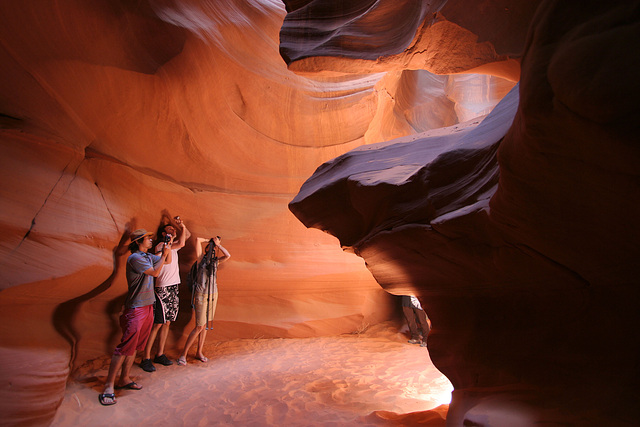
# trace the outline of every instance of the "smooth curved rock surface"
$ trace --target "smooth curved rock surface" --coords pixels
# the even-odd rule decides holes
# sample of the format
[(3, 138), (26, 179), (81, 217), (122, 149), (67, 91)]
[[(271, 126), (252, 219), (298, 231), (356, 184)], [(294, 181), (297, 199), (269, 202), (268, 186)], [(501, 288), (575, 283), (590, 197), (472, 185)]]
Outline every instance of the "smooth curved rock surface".
[(280, 35), (280, 50), (290, 69), (300, 73), (310, 72), (314, 74), (355, 73), (413, 69), (424, 70), (437, 74), (456, 74), (471, 70), (517, 80), (519, 72), (517, 60), (520, 56), (529, 24), (539, 2), (506, 2), (499, 0), (471, 2), (460, 0), (448, 1), (442, 0), (426, 2), (419, 0), (359, 0), (346, 3), (333, 0), (310, 0), (306, 1), (285, 1), (288, 11)]
[[(1, 236), (0, 331), (3, 360), (12, 359), (1, 368), (0, 409), (7, 423), (48, 424), (61, 400), (64, 383), (78, 366), (111, 352), (119, 337), (118, 317), (126, 288), (123, 268), (127, 231), (141, 227), (154, 230), (165, 215), (182, 215), (194, 236), (220, 235), (233, 256), (220, 272), (221, 296), (212, 338), (303, 337), (349, 333), (395, 316), (394, 298), (382, 289), (358, 257), (343, 253), (334, 237), (306, 229), (286, 207), (317, 166), (352, 149), (453, 126), (464, 129), (485, 117), (519, 80), (522, 33), (533, 17), (530, 3), (495, 34), (499, 18), (463, 23), (463, 4), (447, 2), (431, 20), (432, 9), (417, 2), (381, 2), (358, 20), (364, 35), (384, 22), (402, 21), (409, 10), (428, 18), (422, 22), (412, 16), (410, 25), (396, 30), (393, 47), (385, 35), (367, 48), (366, 56), (351, 47), (352, 58), (308, 56), (287, 65), (279, 53), (285, 42), (281, 33), (291, 29), (285, 4), (274, 0), (143, 0), (135, 3), (119, 0), (62, 0), (54, 2), (1, 2), (0, 7), (0, 91)], [(187, 297), (168, 344), (179, 348), (192, 321)], [(181, 268), (185, 273), (195, 255), (191, 244), (181, 253)], [(483, 2), (466, 2), (466, 8), (484, 17)], [(330, 17), (342, 16), (331, 3), (325, 3)], [(346, 23), (332, 26), (353, 32)], [(484, 201), (480, 191), (468, 197)], [(495, 185), (493, 173), (488, 175), (488, 186)], [(286, 3), (293, 15), (299, 7)]]
[[(442, 136), (423, 135), (357, 148), (319, 167), (289, 206), (304, 224), (334, 234), (344, 246), (362, 257), (379, 284), (396, 294), (416, 293), (435, 324), (428, 345), (434, 364), (451, 380), (455, 388), (447, 420), (449, 425), (524, 426), (544, 424), (597, 426), (637, 424), (640, 347), (634, 331), (640, 326), (638, 278), (637, 270), (640, 204), (637, 85), (634, 81), (640, 53), (624, 49), (625, 43), (640, 36), (639, 4), (589, 2), (578, 8), (561, 1), (544, 1), (532, 23), (523, 60), (519, 106), (510, 95), (476, 127)], [(497, 147), (497, 156), (484, 162), (483, 147)], [(480, 146), (474, 150), (463, 150), (475, 142)]]

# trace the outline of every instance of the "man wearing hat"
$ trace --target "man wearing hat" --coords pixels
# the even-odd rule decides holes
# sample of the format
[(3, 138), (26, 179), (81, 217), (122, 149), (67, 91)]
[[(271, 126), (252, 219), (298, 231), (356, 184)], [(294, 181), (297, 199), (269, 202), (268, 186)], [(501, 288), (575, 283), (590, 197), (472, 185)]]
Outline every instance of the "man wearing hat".
[[(130, 234), (131, 242), (129, 246), (131, 253), (127, 260), (126, 271), (126, 276), (128, 284), (128, 291), (120, 321), (123, 334), (120, 344), (114, 350), (103, 393), (99, 395), (99, 402), (104, 406), (116, 404), (115, 389), (122, 389), (139, 390), (143, 388), (130, 379), (130, 371), (134, 361), (137, 350), (144, 350), (153, 322), (153, 306), (155, 299), (153, 278), (159, 275), (171, 249), (171, 242), (167, 243), (162, 252), (161, 257), (147, 252), (152, 246), (152, 233), (139, 228)], [(115, 378), (121, 367), (122, 370), (117, 387), (115, 383)]]

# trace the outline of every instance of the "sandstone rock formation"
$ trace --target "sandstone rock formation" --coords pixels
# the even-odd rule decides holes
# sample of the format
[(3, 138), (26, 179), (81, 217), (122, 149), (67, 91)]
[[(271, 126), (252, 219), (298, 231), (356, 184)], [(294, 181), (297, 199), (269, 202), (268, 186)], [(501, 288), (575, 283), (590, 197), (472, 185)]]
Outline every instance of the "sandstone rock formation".
[(456, 387), (447, 420), (449, 425), (635, 425), (639, 400), (635, 391), (639, 373), (640, 348), (634, 332), (640, 324), (637, 266), (640, 205), (637, 86), (635, 79), (638, 49), (629, 52), (624, 45), (640, 36), (639, 2), (589, 2), (578, 7), (558, 1), (546, 1), (539, 7), (530, 29), (522, 64), (519, 106), (515, 102), (515, 92), (506, 97), (491, 115), (475, 128), (445, 136), (422, 135), (358, 148), (319, 167), (289, 206), (305, 225), (333, 233), (345, 247), (362, 257), (378, 282), (391, 293), (417, 293), (435, 325), (429, 341), (430, 357)]
[[(2, 176), (2, 257), (0, 407), (6, 423), (48, 424), (60, 401), (67, 378), (79, 364), (111, 352), (119, 336), (117, 320), (126, 287), (123, 271), (127, 231), (140, 227), (155, 229), (164, 214), (180, 214), (195, 236), (221, 235), (233, 257), (220, 272), (221, 295), (214, 338), (299, 337), (352, 332), (395, 315), (393, 293), (413, 290), (422, 297), (436, 323), (430, 353), (457, 388), (450, 419), (476, 421), (491, 413), (494, 396), (515, 376), (524, 384), (539, 385), (534, 379), (555, 359), (571, 365), (587, 337), (603, 339), (581, 368), (611, 361), (606, 350), (624, 342), (623, 361), (601, 376), (627, 373), (636, 344), (610, 328), (638, 324), (618, 301), (634, 302), (629, 260), (638, 256), (632, 219), (637, 216), (637, 151), (632, 142), (635, 101), (629, 64), (638, 59), (618, 40), (633, 40), (638, 31), (635, 1), (625, 6), (594, 5), (538, 14), (524, 69), (520, 109), (496, 160), (493, 154), (517, 105), (513, 90), (498, 111), (479, 123), (521, 78), (519, 61), (537, 2), (390, 1), (162, 0), (62, 0), (55, 2), (3, 2), (0, 6), (0, 133)], [(327, 191), (321, 217), (338, 201), (363, 203), (365, 224), (339, 209), (336, 224), (351, 220), (357, 228), (335, 236), (365, 259), (343, 252), (335, 238), (304, 227), (286, 207), (316, 167), (353, 149), (382, 163), (373, 152), (395, 149), (393, 139), (423, 141), (426, 135), (441, 142), (425, 149), (422, 165), (411, 152), (407, 164), (390, 163), (395, 173), (384, 181), (370, 171), (362, 175), (374, 191), (341, 198)], [(402, 241), (415, 249), (403, 260), (393, 259), (400, 220), (421, 230)], [(179, 346), (192, 318), (185, 302), (172, 341)], [(596, 327), (566, 340), (564, 335), (583, 327), (587, 314), (608, 314)], [(538, 324), (556, 320), (564, 303), (571, 321), (554, 333)], [(525, 344), (562, 343), (556, 357), (539, 347), (524, 361)], [(404, 183), (416, 171), (444, 190), (437, 198), (418, 181)], [(393, 194), (395, 204), (371, 209), (383, 194)], [(181, 267), (186, 271), (194, 256), (192, 245), (181, 256)], [(448, 150), (448, 143), (469, 154), (461, 164)], [(416, 194), (427, 194), (438, 203), (415, 204)], [(477, 417), (466, 412), (481, 397)], [(512, 349), (503, 353), (505, 339), (515, 339)], [(620, 381), (610, 381), (625, 396)], [(576, 368), (566, 376), (582, 378)], [(394, 190), (401, 186), (407, 190), (406, 197)], [(560, 377), (549, 389), (565, 384)], [(539, 343), (529, 338), (540, 331)]]
[(347, 72), (359, 74), (367, 72), (415, 69), (423, 69), (439, 74), (476, 71), (513, 78), (520, 72), (515, 60), (521, 53), (529, 22), (539, 2), (519, 2), (489, 1), (471, 4), (460, 0), (447, 1), (393, 0), (355, 0), (348, 3), (332, 0), (285, 1), (288, 12), (281, 33), (281, 53), (291, 69), (297, 72), (312, 71), (314, 75), (336, 72)]

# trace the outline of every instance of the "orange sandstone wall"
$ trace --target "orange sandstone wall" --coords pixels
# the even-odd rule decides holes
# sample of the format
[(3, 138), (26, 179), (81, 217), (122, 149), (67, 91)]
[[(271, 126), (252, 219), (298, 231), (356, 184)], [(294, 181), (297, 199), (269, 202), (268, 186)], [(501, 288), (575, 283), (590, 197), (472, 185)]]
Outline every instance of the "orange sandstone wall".
[[(233, 257), (220, 269), (220, 298), (213, 337), (301, 337), (352, 332), (394, 316), (396, 300), (380, 287), (359, 257), (343, 252), (335, 238), (304, 227), (286, 207), (319, 164), (360, 146), (479, 120), (513, 87), (519, 77), (518, 52), (508, 49), (496, 50), (493, 39), (479, 39), (461, 23), (446, 20), (445, 10), (426, 9), (415, 2), (384, 3), (382, 10), (362, 11), (361, 29), (390, 30), (398, 40), (390, 47), (386, 36), (377, 38), (374, 59), (355, 56), (353, 60), (316, 63), (311, 58), (287, 64), (281, 55), (282, 47), (296, 45), (282, 36), (289, 25), (288, 5), (266, 0), (207, 2), (192, 0), (91, 1), (63, 0), (55, 2), (1, 2), (0, 7), (0, 196), (1, 252), (0, 331), (2, 355), (0, 409), (8, 422), (47, 423), (61, 399), (65, 381), (73, 368), (93, 358), (110, 354), (119, 337), (118, 316), (126, 290), (124, 272), (126, 233), (135, 228), (155, 229), (165, 214), (181, 216), (195, 237), (220, 235)], [(186, 297), (171, 342), (180, 345), (192, 319)], [(186, 272), (195, 254), (192, 244), (181, 252), (181, 269)], [(530, 15), (520, 13), (520, 22), (527, 25)], [(410, 18), (411, 25), (393, 26)], [(460, 41), (450, 53), (452, 38)], [(337, 13), (334, 27), (343, 26)]]

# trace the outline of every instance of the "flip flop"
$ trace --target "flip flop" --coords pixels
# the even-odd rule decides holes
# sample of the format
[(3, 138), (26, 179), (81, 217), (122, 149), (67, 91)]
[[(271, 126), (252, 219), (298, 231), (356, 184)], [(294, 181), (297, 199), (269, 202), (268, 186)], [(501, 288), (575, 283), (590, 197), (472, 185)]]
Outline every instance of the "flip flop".
[[(114, 404), (116, 403), (115, 394), (113, 393), (102, 393), (104, 394), (99, 394), (98, 398), (101, 405), (105, 406), (109, 406)], [(105, 403), (104, 399), (106, 398), (110, 398), (112, 402), (108, 403)]]
[(177, 360), (177, 364), (180, 366), (186, 366), (187, 364), (186, 358), (181, 357)]
[(208, 358), (205, 356), (201, 356), (203, 357), (196, 357), (196, 359), (204, 363), (208, 362)]
[(122, 389), (137, 390), (141, 390), (142, 388), (142, 386), (141, 386), (136, 383), (132, 381), (132, 382), (129, 383), (125, 385), (119, 386), (115, 386), (115, 389)]

